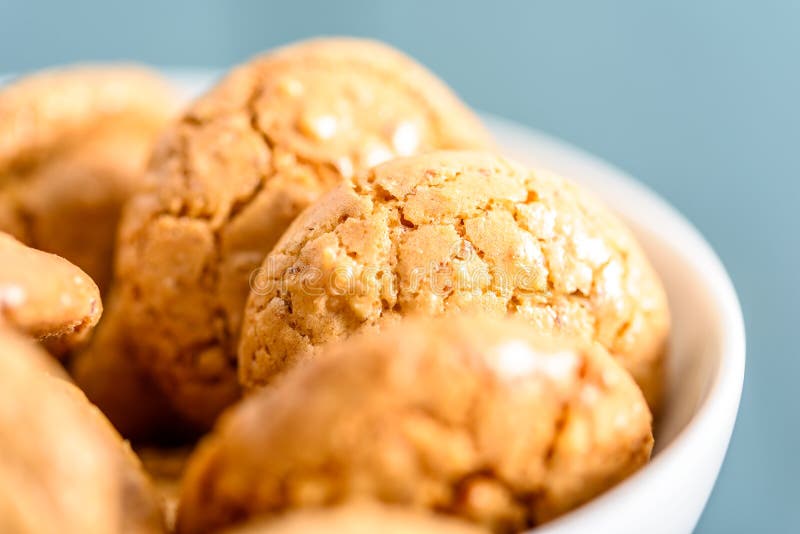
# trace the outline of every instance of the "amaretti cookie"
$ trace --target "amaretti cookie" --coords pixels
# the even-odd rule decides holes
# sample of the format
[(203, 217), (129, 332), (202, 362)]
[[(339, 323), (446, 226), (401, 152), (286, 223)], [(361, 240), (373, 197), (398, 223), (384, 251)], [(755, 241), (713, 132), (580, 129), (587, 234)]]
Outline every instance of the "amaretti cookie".
[(466, 522), (447, 517), (399, 507), (383, 506), (372, 503), (358, 503), (322, 509), (301, 509), (270, 520), (257, 520), (240, 527), (224, 531), (228, 534), (373, 534), (379, 533), (386, 534), (486, 534), (485, 530)]
[(55, 347), (65, 348), (81, 341), (98, 322), (103, 309), (98, 288), (92, 280), (80, 269), (61, 257), (25, 246), (10, 235), (0, 232), (0, 326), (5, 324)]
[(660, 281), (630, 231), (595, 198), (567, 180), (524, 168), (499, 156), (481, 152), (444, 151), (390, 161), (333, 190), (302, 214), (268, 255), (254, 283), (241, 334), (240, 377), (247, 387), (267, 384), (324, 343), (345, 338), (356, 332), (415, 312), (433, 315), (470, 311), (522, 317), (536, 329), (603, 344), (631, 373), (654, 407), (661, 391), (663, 351), (669, 324), (667, 301)]
[(362, 498), (459, 516), (497, 532), (513, 532), (547, 521), (599, 494), (646, 463), (652, 448), (651, 416), (644, 398), (628, 373), (598, 343), (583, 345), (576, 340), (543, 335), (519, 319), (431, 317), (422, 316), (330, 344), (273, 386), (253, 394), (223, 416), (217, 430), (199, 446), (186, 471), (178, 514), (178, 533), (187, 534), (209, 531), (256, 516), (276, 516), (300, 508), (325, 506)]
[(122, 225), (117, 268), (122, 310), (138, 354), (181, 413), (201, 426), (209, 425), (221, 409), (237, 398), (236, 349), (249, 278), (295, 216), (322, 193), (360, 170), (395, 156), (443, 148), (487, 147), (488, 135), (473, 114), (434, 76), (409, 58), (382, 44), (356, 39), (320, 39), (289, 46), (257, 58), (231, 72), (223, 81), (191, 106), (179, 122), (168, 130), (156, 150), (148, 171), (157, 184), (155, 190), (132, 201)]
[(134, 66), (98, 66), (65, 68), (31, 75), (0, 88), (0, 231), (8, 232), (29, 245), (64, 257), (86, 271), (104, 291), (112, 274), (112, 261), (116, 230), (123, 202), (142, 185), (142, 172), (156, 135), (176, 110), (176, 99), (170, 87), (152, 72)]
[(163, 519), (159, 501), (141, 469), (138, 459), (96, 408), (87, 401), (85, 396), (62, 375), (51, 360), (30, 341), (4, 327), (0, 327), (0, 532), (50, 534), (113, 534), (124, 533), (147, 534), (164, 532)]

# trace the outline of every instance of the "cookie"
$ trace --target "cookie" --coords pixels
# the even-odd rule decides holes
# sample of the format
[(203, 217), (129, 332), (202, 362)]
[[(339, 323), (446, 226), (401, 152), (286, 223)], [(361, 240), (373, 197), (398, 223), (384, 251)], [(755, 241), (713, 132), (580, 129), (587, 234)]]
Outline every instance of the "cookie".
[(268, 255), (254, 282), (241, 333), (240, 378), (248, 388), (267, 384), (324, 343), (345, 338), (355, 332), (413, 313), (436, 315), (469, 311), (522, 317), (534, 328), (603, 344), (633, 375), (653, 407), (657, 405), (661, 389), (663, 351), (670, 321), (663, 286), (631, 233), (595, 198), (565, 179), (526, 169), (506, 159), (484, 152), (445, 151), (390, 161), (333, 190), (300, 216)]
[[(0, 323), (17, 329), (54, 347), (68, 347), (82, 341), (99, 320), (103, 310), (98, 288), (92, 280), (80, 269), (63, 258), (25, 246), (10, 235), (0, 232), (0, 313)], [(56, 354), (62, 351), (54, 350)]]
[(361, 497), (459, 516), (497, 532), (515, 532), (554, 518), (604, 491), (646, 463), (652, 449), (651, 414), (640, 391), (627, 372), (598, 344), (582, 345), (576, 340), (541, 334), (519, 319), (482, 317), (419, 317), (407, 319), (333, 343), (272, 386), (253, 394), (225, 415), (214, 433), (201, 444), (188, 466), (178, 512), (178, 533), (206, 532), (257, 515), (274, 516), (299, 508), (330, 505)]
[(367, 503), (360, 503), (323, 509), (304, 509), (289, 513), (285, 516), (272, 520), (255, 521), (225, 532), (232, 534), (374, 534), (378, 532), (385, 534), (479, 534), (487, 532), (465, 522), (442, 516), (437, 516), (419, 511)]
[(163, 519), (159, 501), (141, 469), (138, 459), (103, 417), (36, 346), (10, 330), (3, 327), (0, 331), (0, 494), (0, 532), (71, 533), (115, 534), (120, 532), (144, 534), (164, 532)]
[(153, 73), (131, 66), (69, 68), (38, 73), (18, 80), (0, 90), (0, 231), (9, 232), (30, 246), (63, 256), (87, 272), (102, 290), (106, 290), (112, 274), (112, 261), (116, 230), (123, 202), (142, 185), (142, 173), (155, 136), (175, 111), (176, 99), (169, 87)]
[(211, 424), (220, 410), (240, 396), (236, 375), (236, 347), (244, 304), (249, 291), (249, 278), (295, 216), (322, 193), (362, 169), (399, 154), (407, 154), (439, 148), (488, 146), (490, 140), (474, 115), (432, 74), (400, 53), (376, 42), (353, 39), (320, 39), (293, 45), (257, 58), (233, 71), (216, 87), (192, 105), (179, 122), (169, 129), (156, 149), (149, 170), (157, 189), (132, 201), (121, 228), (117, 272), (122, 308), (138, 356), (152, 373), (180, 413), (203, 428)]

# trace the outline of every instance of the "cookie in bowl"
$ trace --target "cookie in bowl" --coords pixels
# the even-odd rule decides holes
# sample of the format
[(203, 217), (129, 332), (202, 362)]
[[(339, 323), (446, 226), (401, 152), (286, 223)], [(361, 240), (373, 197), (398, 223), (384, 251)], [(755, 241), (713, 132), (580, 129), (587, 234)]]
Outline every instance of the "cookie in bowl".
[(0, 230), (11, 234), (30, 246), (60, 255), (85, 270), (105, 293), (110, 283), (116, 232), (123, 204), (131, 194), (143, 186), (143, 170), (156, 136), (176, 111), (178, 101), (171, 86), (154, 72), (135, 66), (70, 66), (29, 75), (0, 88)]
[(45, 343), (58, 357), (68, 348), (82, 342), (99, 320), (103, 309), (98, 288), (92, 279), (79, 268), (61, 257), (28, 247), (10, 235), (0, 232), (0, 320), (0, 324), (16, 329)]
[(592, 498), (646, 464), (653, 445), (651, 414), (641, 392), (627, 372), (599, 344), (542, 334), (517, 317), (413, 317), (327, 345), (269, 388), (254, 393), (224, 415), (215, 431), (203, 441), (189, 462), (179, 505), (177, 528), (183, 534), (210, 531), (258, 516), (277, 516), (301, 508), (327, 506), (361, 498), (457, 516), (497, 532), (513, 532), (548, 521)]
[(124, 317), (133, 357), (140, 359), (181, 415), (201, 427), (208, 427), (223, 408), (239, 398), (235, 351), (250, 277), (293, 219), (320, 195), (360, 171), (392, 157), (443, 148), (476, 148), (490, 146), (489, 136), (475, 117), (442, 82), (413, 60), (383, 44), (357, 39), (319, 39), (292, 45), (261, 56), (237, 68), (191, 106), (165, 134), (156, 149), (148, 170), (155, 189), (132, 200), (121, 227), (116, 282), (119, 288), (119, 311)]
[(121, 532), (152, 534), (165, 532), (160, 502), (133, 452), (103, 416), (67, 378), (47, 355), (30, 340), (4, 326), (0, 329), (0, 532), (34, 532), (44, 534), (115, 534)]
[(325, 195), (294, 222), (266, 259), (254, 280), (241, 334), (239, 369), (244, 386), (251, 388), (267, 384), (328, 342), (343, 339), (365, 328), (373, 328), (410, 314), (438, 315), (477, 312), (498, 316), (513, 315), (524, 319), (535, 329), (602, 344), (633, 376), (654, 409), (661, 396), (664, 352), (669, 326), (669, 312), (663, 285), (631, 232), (596, 198), (566, 179), (529, 169), (492, 153), (469, 151), (443, 151), (392, 160), (360, 175)]

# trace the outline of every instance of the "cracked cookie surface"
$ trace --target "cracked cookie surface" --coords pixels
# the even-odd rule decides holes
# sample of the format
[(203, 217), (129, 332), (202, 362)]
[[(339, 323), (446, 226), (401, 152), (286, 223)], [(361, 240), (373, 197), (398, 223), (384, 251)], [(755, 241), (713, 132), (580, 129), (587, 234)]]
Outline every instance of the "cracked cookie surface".
[(147, 534), (164, 532), (162, 513), (156, 494), (144, 474), (137, 458), (98, 410), (86, 398), (32, 342), (5, 328), (0, 328), (0, 480), (0, 532), (33, 532), (45, 534), (114, 534), (118, 533)]
[(131, 66), (76, 67), (33, 74), (0, 88), (0, 231), (8, 232), (27, 244), (62, 256), (85, 270), (104, 292), (109, 284), (116, 230), (123, 202), (141, 185), (145, 161), (156, 135), (176, 109), (176, 99), (169, 87), (152, 72)]
[(661, 389), (663, 351), (670, 319), (662, 285), (631, 233), (598, 200), (565, 179), (525, 169), (501, 157), (482, 152), (444, 151), (390, 161), (331, 191), (300, 216), (266, 258), (254, 282), (242, 330), (239, 368), (242, 384), (251, 387), (267, 384), (326, 342), (344, 338), (361, 329), (375, 327), (412, 313), (435, 315), (470, 311), (520, 316), (536, 328), (603, 344), (632, 374), (653, 407), (657, 405)]
[(207, 531), (257, 515), (279, 515), (293, 509), (328, 505), (362, 497), (460, 516), (498, 532), (511, 532), (544, 522), (584, 502), (627, 476), (648, 461), (652, 446), (651, 416), (644, 398), (628, 373), (598, 344), (582, 345), (578, 340), (543, 335), (518, 318), (422, 316), (326, 345), (319, 357), (308, 360), (271, 387), (257, 392), (227, 413), (191, 459), (183, 485), (177, 527), (183, 534)]
[(103, 310), (98, 287), (81, 269), (61, 257), (25, 246), (10, 235), (0, 232), (0, 325), (4, 323), (43, 342), (53, 349), (54, 354), (59, 355), (64, 349), (83, 340), (99, 320)]
[(232, 71), (218, 86), (194, 103), (179, 122), (170, 128), (155, 151), (149, 170), (156, 188), (132, 201), (122, 225), (117, 270), (121, 304), (134, 344), (141, 349), (135, 351), (182, 414), (201, 426), (209, 426), (220, 410), (237, 398), (236, 349), (243, 308), (249, 291), (248, 279), (295, 216), (318, 196), (356, 172), (398, 154), (409, 154), (438, 148), (483, 147), (491, 143), (475, 116), (432, 74), (400, 53), (378, 43), (353, 39), (323, 39), (296, 44), (262, 56)]
[(447, 517), (434, 515), (417, 510), (410, 510), (398, 507), (384, 506), (371, 503), (358, 503), (322, 509), (306, 509), (296, 511), (275, 519), (257, 521), (224, 532), (231, 534), (372, 534), (378, 532), (385, 534), (480, 534), (486, 531), (470, 524)]

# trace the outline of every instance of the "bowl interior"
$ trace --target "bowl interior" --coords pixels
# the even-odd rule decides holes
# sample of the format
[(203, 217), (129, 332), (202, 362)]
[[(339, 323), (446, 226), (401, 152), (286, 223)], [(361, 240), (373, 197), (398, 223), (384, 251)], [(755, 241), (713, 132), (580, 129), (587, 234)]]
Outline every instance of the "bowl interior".
[[(676, 459), (688, 449), (705, 446), (702, 429), (716, 417), (718, 426), (726, 427), (720, 435), (724, 452), (738, 405), (744, 368), (744, 330), (739, 305), (727, 275), (713, 252), (689, 223), (652, 193), (617, 170), (590, 156), (557, 141), (505, 120), (483, 114), (483, 117), (505, 154), (523, 163), (546, 168), (580, 183), (590, 189), (627, 222), (637, 236), (664, 282), (671, 308), (672, 326), (668, 349), (667, 390), (665, 405), (656, 422), (656, 446), (653, 464), (587, 505), (546, 526), (542, 532), (573, 532), (575, 527), (598, 526), (598, 521), (605, 504), (619, 502), (630, 505), (632, 493), (659, 483), (657, 474), (676, 466)], [(164, 73), (176, 84), (187, 99), (197, 96), (212, 84), (220, 71), (179, 69)], [(729, 413), (720, 419), (721, 405)], [(9, 79), (0, 74), (0, 85)]]

